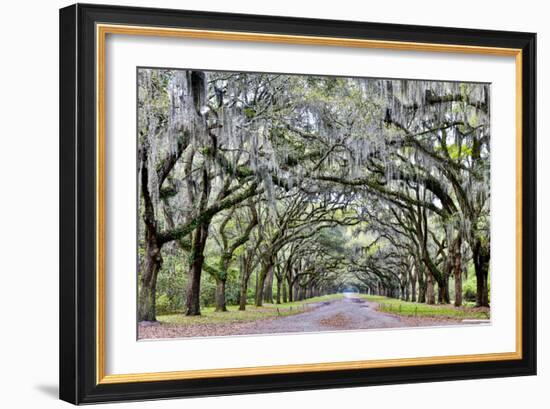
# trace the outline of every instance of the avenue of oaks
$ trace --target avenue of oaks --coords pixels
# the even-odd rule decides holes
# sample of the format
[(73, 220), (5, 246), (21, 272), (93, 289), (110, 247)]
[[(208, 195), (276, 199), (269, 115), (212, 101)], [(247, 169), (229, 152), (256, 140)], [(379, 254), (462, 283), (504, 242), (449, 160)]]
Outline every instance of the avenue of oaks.
[(139, 240), (138, 321), (155, 321), (160, 310), (199, 316), (202, 306), (211, 305), (224, 312), (231, 303), (243, 311), (249, 304), (280, 303), (347, 290), (383, 295), (420, 303), (489, 306), (490, 205), (490, 89), (488, 84), (183, 70), (138, 69), (138, 230)]

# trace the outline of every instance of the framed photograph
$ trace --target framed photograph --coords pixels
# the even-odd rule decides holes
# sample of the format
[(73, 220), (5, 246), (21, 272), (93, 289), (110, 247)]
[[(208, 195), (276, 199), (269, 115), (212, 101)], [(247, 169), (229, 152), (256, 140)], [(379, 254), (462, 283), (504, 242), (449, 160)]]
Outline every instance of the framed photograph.
[(536, 255), (535, 76), (536, 34), (528, 33), (93, 5), (73, 5), (60, 10), (60, 399), (76, 404), (98, 402), (359, 386), (536, 374)]

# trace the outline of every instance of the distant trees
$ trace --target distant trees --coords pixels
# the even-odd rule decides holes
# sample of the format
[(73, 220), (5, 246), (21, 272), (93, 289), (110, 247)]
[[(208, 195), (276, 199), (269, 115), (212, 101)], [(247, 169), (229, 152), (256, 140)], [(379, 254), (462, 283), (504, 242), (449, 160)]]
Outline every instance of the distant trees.
[[(435, 303), (434, 284), (439, 288), (437, 299), (440, 303), (449, 303), (449, 279), (453, 276), (455, 283), (455, 305), (462, 305), (462, 275), (468, 268), (468, 256), (474, 267), (477, 281), (477, 306), (488, 306), (489, 228), (489, 128), (488, 116), (489, 93), (486, 85), (453, 84), (449, 85), (401, 82), (398, 94), (391, 86), (388, 91), (392, 106), (387, 108), (384, 120), (387, 136), (384, 152), (371, 156), (367, 165), (372, 173), (381, 178), (372, 187), (381, 201), (377, 209), (383, 211), (386, 217), (371, 214), (371, 229), (402, 257), (413, 260), (420, 287), (418, 300)], [(387, 172), (388, 160), (392, 169)]]
[(157, 278), (163, 271), (163, 253), (176, 261), (186, 271), (181, 299), (186, 315), (200, 315), (202, 298), (213, 285), (211, 301), (218, 311), (226, 311), (229, 283), (232, 302), (244, 310), (252, 300), (257, 307), (267, 301), (280, 303), (332, 292), (351, 286), (375, 293), (421, 302), (448, 303), (462, 304), (462, 277), (472, 269), (476, 278), (476, 305), (489, 306), (488, 276), (490, 255), (489, 218), (489, 85), (414, 81), (151, 69), (138, 70), (139, 301), (138, 320), (156, 320)]

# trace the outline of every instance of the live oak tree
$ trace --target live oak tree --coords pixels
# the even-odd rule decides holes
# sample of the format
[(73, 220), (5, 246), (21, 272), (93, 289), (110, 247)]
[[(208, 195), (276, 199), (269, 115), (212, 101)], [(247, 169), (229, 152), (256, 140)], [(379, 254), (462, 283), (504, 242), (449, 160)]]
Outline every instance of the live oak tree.
[(190, 136), (190, 131), (172, 116), (168, 115), (168, 96), (164, 88), (169, 77), (164, 72), (148, 71), (140, 72), (138, 93), (139, 125), (139, 150), (138, 150), (141, 198), (140, 207), (144, 229), (144, 237), (145, 247), (140, 269), (141, 276), (139, 293), (138, 314), (138, 321), (156, 321), (156, 283), (158, 274), (162, 264), (161, 248), (167, 242), (161, 238), (158, 216), (158, 207), (161, 187), (189, 142)]
[[(221, 243), (220, 254), (216, 269), (212, 269), (208, 271), (216, 279), (216, 292), (215, 299), (216, 311), (227, 311), (226, 304), (226, 284), (229, 268), (234, 258), (235, 253), (239, 248), (247, 243), (252, 235), (252, 231), (258, 223), (258, 216), (255, 203), (250, 200), (247, 206), (250, 218), (244, 222), (241, 218), (236, 217), (237, 209), (234, 207), (224, 216), (218, 228)], [(241, 227), (232, 229), (236, 235), (231, 238), (228, 232), (228, 225), (233, 220)]]

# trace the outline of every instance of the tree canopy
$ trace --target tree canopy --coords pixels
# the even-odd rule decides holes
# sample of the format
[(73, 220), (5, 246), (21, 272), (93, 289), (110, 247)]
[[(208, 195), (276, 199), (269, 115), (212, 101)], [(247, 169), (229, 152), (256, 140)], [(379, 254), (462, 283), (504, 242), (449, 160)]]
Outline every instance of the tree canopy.
[[(350, 288), (418, 302), (463, 304), (463, 296), (481, 306), (489, 306), (490, 219), (490, 88), (489, 84), (431, 81), (157, 69), (138, 69), (139, 301), (138, 320), (155, 321), (158, 308), (198, 315), (203, 304), (214, 304), (222, 312), (230, 302), (245, 310), (246, 305), (306, 298)], [(475, 280), (475, 292), (464, 290), (463, 277)]]

